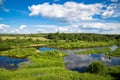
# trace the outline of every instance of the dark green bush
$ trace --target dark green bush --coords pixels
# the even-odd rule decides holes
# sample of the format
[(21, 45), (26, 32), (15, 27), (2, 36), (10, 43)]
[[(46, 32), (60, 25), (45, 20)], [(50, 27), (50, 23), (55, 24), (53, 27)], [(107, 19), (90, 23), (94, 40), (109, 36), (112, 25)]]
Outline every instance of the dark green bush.
[(106, 67), (104, 63), (99, 61), (96, 61), (92, 63), (89, 65), (88, 71), (91, 73), (100, 74), (104, 74)]

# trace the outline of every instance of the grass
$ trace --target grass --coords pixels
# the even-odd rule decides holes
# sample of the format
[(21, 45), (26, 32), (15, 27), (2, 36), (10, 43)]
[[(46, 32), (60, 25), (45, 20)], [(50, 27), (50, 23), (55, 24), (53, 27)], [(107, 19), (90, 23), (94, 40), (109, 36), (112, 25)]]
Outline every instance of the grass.
[(77, 54), (93, 54), (98, 53), (96, 54), (100, 53), (110, 56), (120, 57), (120, 48), (118, 48), (114, 51), (112, 52), (110, 48), (104, 48), (100, 49), (95, 49), (87, 50), (74, 53)]
[(16, 48), (18, 49), (13, 49), (5, 51), (0, 52), (0, 55), (5, 56), (19, 57), (25, 57), (36, 54), (37, 52), (38, 51), (34, 48)]
[(113, 56), (120, 57), (120, 48), (117, 48), (117, 49), (109, 54), (111, 56)]
[(101, 49), (95, 49), (87, 50), (74, 53), (77, 54), (90, 54), (101, 53), (105, 53), (106, 54), (110, 52), (112, 50), (109, 48), (105, 48)]
[(112, 41), (106, 42), (92, 42), (84, 41), (70, 42), (60, 41), (56, 43), (54, 42), (50, 42), (50, 46), (58, 48), (70, 49), (75, 48), (90, 48), (94, 47), (107, 46), (113, 45), (116, 44)]
[[(22, 69), (13, 71), (9, 71), (2, 69), (0, 69), (1, 73), (0, 76), (0, 80), (9, 80), (7, 79), (12, 80), (109, 80), (112, 78), (110, 77), (101, 76), (97, 75), (88, 73), (80, 73), (67, 70), (65, 68), (57, 67), (49, 67), (45, 68), (38, 68), (26, 69)], [(4, 73), (6, 74), (3, 74)]]
[(34, 40), (41, 40), (42, 41), (49, 40), (43, 37), (26, 37), (22, 36), (18, 37), (14, 36), (4, 36), (0, 38), (3, 40), (12, 39), (18, 39), (16, 38), (23, 39), (30, 39), (30, 38)]
[[(30, 48), (26, 49), (28, 48), (19, 49), (21, 48), (17, 49), (10, 50), (11, 53), (15, 51), (22, 52), (27, 51), (24, 54), (25, 55), (28, 55), (30, 50), (31, 53), (33, 54), (27, 57), (29, 60), (28, 62), (24, 62), (19, 64), (19, 67), (21, 68), (14, 70), (6, 70), (2, 68), (0, 68), (0, 80), (9, 80), (7, 79), (12, 80), (112, 80), (116, 78), (117, 77), (110, 76), (111, 72), (108, 71), (110, 70), (106, 70), (106, 74), (105, 76), (103, 75), (93, 74), (85, 72), (87, 73), (81, 73), (74, 71), (67, 70), (65, 67), (65, 65), (63, 61), (64, 56), (66, 56), (66, 54), (62, 52), (55, 50), (51, 51), (39, 52), (35, 49), (34, 48)], [(116, 70), (115, 68), (114, 72), (117, 73), (119, 68)], [(22, 54), (18, 53), (20, 54), (18, 54), (19, 56), (24, 55)], [(1, 53), (7, 52), (5, 51)], [(10, 52), (9, 55), (11, 55)], [(113, 67), (112, 70), (114, 69)]]
[(75, 48), (88, 48), (92, 47), (107, 46), (113, 45), (117, 42), (113, 40), (114, 41), (107, 41), (109, 42), (103, 41), (94, 42), (82, 41), (75, 41), (77, 42), (72, 41), (74, 42), (70, 41), (68, 42), (64, 40), (58, 40), (56, 43), (54, 40), (50, 40), (44, 37), (48, 34), (44, 35), (46, 34), (39, 34), (41, 35), (37, 34), (39, 35), (35, 34), (37, 35), (17, 35), (19, 36), (15, 35), (1, 35), (0, 38), (0, 45), (1, 43), (0, 48), (0, 50), (4, 50), (12, 48), (16, 48), (27, 47), (34, 47), (38, 46), (36, 47), (43, 46), (48, 46), (58, 48), (70, 49)]
[[(1, 51), (0, 54), (1, 55), (17, 57), (24, 57), (28, 58), (29, 61), (28, 62), (24, 62), (19, 64), (19, 68), (14, 70), (8, 70), (1, 68), (0, 69), (0, 80), (38, 80), (110, 80), (117, 79), (119, 80), (120, 70), (120, 66), (113, 66), (107, 67), (107, 69), (105, 71), (105, 75), (92, 74), (87, 72), (83, 73), (78, 72), (69, 70), (65, 68), (65, 65), (63, 61), (64, 57), (66, 54), (57, 50), (51, 51), (40, 52), (34, 48), (24, 48), (26, 47), (41, 46), (45, 46), (47, 45), (58, 48), (86, 48), (102, 46), (109, 46), (115, 44), (115, 42), (114, 41), (104, 42), (91, 42), (83, 41), (71, 42), (67, 42), (63, 40), (57, 42), (51, 41), (47, 41), (49, 40), (43, 37), (46, 35), (42, 34), (44, 35), (35, 35), (27, 36), (20, 35), (18, 39), (16, 36), (17, 35), (8, 36), (8, 35), (0, 37), (4, 40), (0, 42), (0, 49), (10, 48), (12, 47), (13, 49), (5, 51)], [(93, 50), (86, 52), (82, 52), (85, 54), (93, 53), (94, 52), (98, 53), (109, 52), (109, 49), (107, 48), (100, 50)], [(117, 51), (110, 54), (112, 55), (119, 55), (119, 50), (116, 50)], [(10, 65), (13, 66), (13, 64)], [(8, 39), (10, 40), (7, 40)]]

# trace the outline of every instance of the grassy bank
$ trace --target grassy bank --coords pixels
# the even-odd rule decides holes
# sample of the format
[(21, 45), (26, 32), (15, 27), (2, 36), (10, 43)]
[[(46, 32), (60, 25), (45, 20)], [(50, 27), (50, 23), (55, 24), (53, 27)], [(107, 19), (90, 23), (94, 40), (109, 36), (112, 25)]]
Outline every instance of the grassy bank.
[(49, 45), (53, 47), (67, 49), (80, 48), (90, 48), (104, 46), (110, 46), (115, 44), (115, 41), (103, 42), (92, 42), (84, 41), (70, 42), (61, 41), (57, 42), (50, 42), (50, 44)]
[(107, 54), (112, 50), (109, 48), (104, 48), (102, 49), (93, 49), (82, 51), (74, 53), (77, 54), (93, 54), (98, 53), (96, 54), (100, 53), (104, 53)]
[(116, 50), (108, 54), (111, 56), (113, 56), (120, 57), (120, 48), (117, 48)]
[(112, 50), (109, 48), (105, 48), (101, 49), (95, 49), (87, 50), (74, 53), (77, 54), (93, 54), (98, 53), (96, 54), (100, 53), (104, 54), (103, 53), (106, 55), (111, 56), (120, 57), (120, 48), (118, 48), (114, 51), (110, 51)]
[(1, 51), (0, 54), (0, 55), (5, 56), (19, 57), (25, 57), (36, 54), (37, 52), (38, 51), (34, 48), (15, 48), (17, 49), (13, 49), (5, 51)]
[(38, 68), (26, 69), (22, 69), (14, 71), (9, 71), (1, 69), (0, 70), (1, 71), (0, 78), (2, 80), (9, 80), (7, 79), (12, 80), (109, 80), (113, 79), (109, 76), (101, 76), (93, 74), (87, 73), (80, 73), (67, 70), (65, 68), (57, 67), (48, 67), (44, 68)]

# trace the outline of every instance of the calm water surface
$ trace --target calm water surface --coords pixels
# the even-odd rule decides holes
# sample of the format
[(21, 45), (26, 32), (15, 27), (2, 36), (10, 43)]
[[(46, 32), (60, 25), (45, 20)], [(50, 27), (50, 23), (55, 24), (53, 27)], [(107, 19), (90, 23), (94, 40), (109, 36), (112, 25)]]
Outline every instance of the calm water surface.
[(16, 58), (5, 56), (0, 56), (0, 68), (5, 68), (10, 70), (13, 69), (18, 68), (18, 64), (22, 62), (28, 61), (28, 59), (22, 58)]
[[(94, 49), (96, 49), (96, 48), (79, 49), (66, 49), (62, 50), (64, 49), (59, 49), (46, 47), (42, 47), (37, 50), (44, 51), (57, 50), (65, 52), (65, 53), (69, 55), (65, 57), (64, 56), (64, 61), (66, 68), (72, 70), (81, 71), (81, 72), (86, 70), (88, 68), (89, 64), (90, 64), (94, 61), (98, 60), (102, 61), (106, 63), (106, 65), (120, 65), (120, 57), (110, 57), (110, 58), (105, 56), (103, 52), (103, 54), (96, 54), (98, 53), (91, 54), (87, 55), (89, 54), (83, 54), (85, 55), (82, 54), (76, 55), (73, 53), (85, 50)], [(16, 58), (4, 56), (0, 56), (0, 68), (13, 69), (18, 68), (18, 64), (24, 62), (29, 60), (25, 58)], [(110, 47), (112, 51), (117, 50), (115, 49), (119, 47), (116, 46), (110, 46)], [(99, 49), (103, 48), (105, 47), (97, 47), (97, 49)]]
[[(96, 49), (101, 49), (106, 47), (89, 48), (85, 49), (63, 49), (65, 50), (60, 49), (45, 47), (43, 47), (38, 49), (41, 51), (55, 50), (59, 50), (64, 52), (69, 55), (65, 57), (64, 56), (64, 60), (66, 68), (68, 69), (82, 72), (85, 71), (92, 62), (97, 60), (102, 61), (108, 65), (108, 66), (111, 65), (115, 65), (113, 66), (118, 65), (120, 65), (120, 57), (106, 57), (103, 52), (103, 54), (96, 54), (98, 53), (90, 54), (81, 54), (77, 55), (73, 53), (85, 50)], [(116, 46), (110, 46), (109, 49), (110, 47), (113, 52), (115, 50), (119, 47)]]

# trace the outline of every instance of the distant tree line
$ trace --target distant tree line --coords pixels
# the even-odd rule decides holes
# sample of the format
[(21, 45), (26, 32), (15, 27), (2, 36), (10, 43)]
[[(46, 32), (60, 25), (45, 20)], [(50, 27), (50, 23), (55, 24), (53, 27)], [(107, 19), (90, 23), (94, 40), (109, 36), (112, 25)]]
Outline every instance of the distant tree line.
[(120, 35), (114, 35), (108, 34), (110, 35), (106, 34), (99, 34), (85, 33), (62, 33), (56, 32), (58, 33), (50, 33), (45, 37), (49, 39), (54, 39), (56, 41), (57, 40), (61, 40), (72, 41), (76, 41), (80, 40), (92, 42), (90, 41), (103, 41), (116, 40), (120, 40)]

